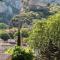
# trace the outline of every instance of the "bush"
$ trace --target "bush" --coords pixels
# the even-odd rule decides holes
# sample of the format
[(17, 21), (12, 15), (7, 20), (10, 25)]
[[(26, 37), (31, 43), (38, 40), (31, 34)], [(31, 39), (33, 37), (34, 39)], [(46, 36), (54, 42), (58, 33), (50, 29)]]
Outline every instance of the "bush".
[(13, 57), (12, 60), (33, 60), (33, 55), (31, 51), (31, 50), (28, 52), (24, 51), (26, 50), (17, 46), (15, 46), (15, 47), (8, 50), (6, 50), (8, 51), (4, 53), (12, 54)]
[(4, 30), (0, 30), (0, 38), (4, 40), (5, 41), (9, 39), (10, 37)]
[[(31, 35), (30, 33), (29, 39), (30, 45), (33, 46), (34, 50), (35, 48), (35, 52), (37, 52), (38, 56), (36, 57), (41, 58), (41, 53), (46, 51), (45, 50), (47, 50), (46, 52), (48, 57), (47, 58), (49, 58), (50, 55), (51, 57), (52, 55), (48, 53), (53, 53), (54, 51), (54, 53), (58, 52), (58, 51), (60, 47), (60, 42), (59, 44), (60, 40), (60, 12), (56, 14), (52, 16), (51, 16), (48, 18), (44, 20), (42, 20), (36, 21), (32, 28)], [(50, 40), (52, 42), (53, 46), (49, 45)], [(50, 47), (53, 51), (53, 52), (50, 51)], [(57, 51), (55, 48), (56, 47), (58, 47)], [(48, 49), (48, 46), (50, 46), (49, 49)], [(57, 54), (56, 53), (56, 58), (57, 58)], [(58, 53), (59, 55), (60, 53), (60, 52)], [(36, 59), (39, 60), (41, 59)], [(54, 59), (49, 59), (52, 60)], [(49, 50), (49, 52), (47, 51)], [(43, 60), (42, 58), (41, 60)], [(57, 60), (58, 60), (59, 59), (57, 59)], [(55, 46), (55, 47), (54, 47), (54, 46)], [(49, 56), (48, 56), (48, 55), (49, 55)], [(46, 59), (46, 60), (47, 60), (47, 59)]]
[(8, 25), (4, 23), (0, 23), (0, 29), (4, 29), (8, 28)]
[(6, 33), (9, 35), (11, 39), (14, 39), (14, 34), (15, 33), (11, 32)]
[(29, 29), (27, 28), (22, 28), (21, 33), (23, 37), (27, 38), (29, 35)]
[[(51, 39), (53, 43), (59, 47), (60, 47), (60, 42), (59, 44), (60, 40), (60, 13), (58, 13), (54, 15), (49, 17), (48, 19), (44, 20), (41, 21), (41, 20), (35, 22), (35, 23), (32, 28), (31, 35), (30, 33), (29, 40), (31, 41), (30, 44), (32, 41), (32, 46), (35, 46), (33, 47), (35, 48), (39, 48), (44, 47), (45, 48), (47, 44), (48, 46), (48, 43)], [(34, 44), (35, 45), (33, 45), (33, 44)]]
[(16, 33), (17, 29), (13, 27), (14, 28), (7, 29), (5, 30), (6, 32), (10, 37), (10, 39), (14, 39), (14, 34)]

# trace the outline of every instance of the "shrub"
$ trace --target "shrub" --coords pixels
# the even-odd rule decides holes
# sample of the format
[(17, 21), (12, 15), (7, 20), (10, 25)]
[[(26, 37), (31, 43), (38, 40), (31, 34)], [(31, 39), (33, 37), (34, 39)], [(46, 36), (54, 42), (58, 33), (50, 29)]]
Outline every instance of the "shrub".
[[(58, 13), (56, 14), (54, 16), (50, 16), (48, 19), (44, 20), (41, 21), (41, 20), (35, 22), (35, 24), (33, 25), (31, 33), (29, 37), (30, 43), (32, 42), (32, 46), (35, 48), (43, 48), (44, 47), (45, 48), (47, 44), (48, 46), (48, 43), (51, 39), (53, 43), (59, 47), (60, 45), (59, 41), (60, 43), (60, 14)], [(33, 44), (34, 44), (34, 45), (33, 46)]]
[(33, 60), (33, 52), (32, 54), (31, 50), (28, 52), (24, 51), (26, 50), (18, 46), (16, 46), (13, 48), (8, 49), (5, 53), (12, 54), (13, 57), (12, 60)]
[(29, 29), (27, 28), (22, 28), (21, 33), (23, 37), (27, 38), (29, 35)]
[(11, 37), (3, 30), (1, 31), (0, 32), (0, 38), (4, 40), (5, 41), (9, 39)]
[(13, 27), (14, 28), (7, 29), (5, 30), (8, 35), (9, 35), (11, 39), (14, 39), (14, 35), (17, 30), (17, 29)]
[[(60, 12), (52, 16), (49, 17), (50, 17), (44, 20), (40, 20), (35, 22), (35, 24), (33, 25), (32, 30), (30, 36), (29, 36), (29, 41), (30, 43), (33, 47), (35, 49), (35, 52), (37, 52), (38, 56), (36, 57), (41, 58), (41, 56), (40, 56), (42, 51), (45, 52), (45, 50), (47, 50), (46, 52), (47, 52), (48, 55), (47, 56), (49, 55), (50, 56), (49, 53), (51, 53), (51, 51), (48, 52), (48, 50), (50, 50), (50, 48), (53, 49), (53, 52), (56, 53), (58, 49), (56, 50), (55, 47), (57, 47), (60, 48), (60, 43), (59, 42), (60, 42)], [(51, 44), (49, 49), (47, 49), (49, 45), (49, 42), (52, 41), (53, 47), (51, 47)], [(48, 56), (47, 58), (49, 58)], [(41, 60), (43, 60), (42, 58)], [(60, 52), (59, 52), (60, 55)], [(40, 60), (40, 59), (37, 59)], [(52, 60), (52, 59), (49, 59)], [(54, 46), (56, 46), (54, 47)], [(56, 54), (57, 55), (57, 54)], [(52, 56), (52, 55), (51, 55)]]
[(0, 23), (0, 29), (4, 29), (8, 28), (8, 25), (4, 23)]

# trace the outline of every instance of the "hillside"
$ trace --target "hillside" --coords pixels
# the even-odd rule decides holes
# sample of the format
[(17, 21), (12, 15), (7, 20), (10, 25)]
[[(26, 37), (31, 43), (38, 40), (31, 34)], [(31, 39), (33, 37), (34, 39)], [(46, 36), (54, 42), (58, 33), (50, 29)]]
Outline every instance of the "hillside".
[[(8, 23), (8, 22), (14, 15), (19, 14), (22, 7), (22, 3), (21, 0), (3, 0), (1, 1), (0, 2), (0, 22), (4, 22)], [(59, 3), (60, 5), (60, 0), (30, 0), (29, 3), (29, 5), (33, 5), (33, 6), (32, 6), (34, 10), (36, 9), (36, 6), (34, 6), (35, 5), (37, 5), (37, 10), (38, 8), (42, 8), (44, 10), (42, 11), (48, 11), (47, 6), (46, 8), (46, 4), (51, 3), (51, 4), (54, 3)], [(43, 6), (44, 7), (39, 7), (41, 6)], [(38, 7), (39, 4), (40, 6)], [(41, 9), (38, 10), (40, 11)], [(26, 1), (27, 1), (28, 0), (26, 0)], [(26, 6), (27, 8), (27, 5)], [(48, 13), (49, 12), (47, 12), (47, 13)], [(44, 12), (44, 14), (45, 14), (45, 13)], [(34, 9), (34, 8), (35, 8), (35, 9)]]
[(60, 0), (30, 0), (31, 5), (32, 3), (35, 4), (46, 3), (44, 4), (49, 3), (59, 3), (60, 5)]
[(22, 6), (22, 4), (20, 0), (15, 1), (17, 0), (2, 0), (4, 1), (0, 1), (0, 21), (9, 22), (7, 21), (11, 19), (11, 17), (12, 17), (20, 12), (20, 10)]

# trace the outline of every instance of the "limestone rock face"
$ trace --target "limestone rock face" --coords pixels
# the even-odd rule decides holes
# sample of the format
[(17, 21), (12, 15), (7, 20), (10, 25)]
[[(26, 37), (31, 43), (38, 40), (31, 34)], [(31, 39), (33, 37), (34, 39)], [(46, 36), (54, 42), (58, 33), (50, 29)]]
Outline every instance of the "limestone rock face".
[(19, 13), (22, 7), (22, 5), (21, 0), (2, 0), (4, 1), (0, 1), (0, 23), (2, 21), (3, 22), (7, 22), (15, 15)]
[[(1, 1), (0, 2), (0, 22), (7, 22), (15, 15), (19, 13), (22, 7), (22, 3), (21, 0), (3, 0)], [(38, 4), (46, 6), (44, 5), (47, 3), (52, 3), (50, 2), (60, 3), (60, 0), (30, 0), (29, 4), (34, 4), (32, 5), (36, 4), (37, 5)], [(43, 3), (44, 4), (42, 4), (42, 3)]]
[(47, 5), (48, 3), (53, 4), (53, 3), (56, 4), (60, 4), (60, 0), (29, 0), (29, 9), (34, 11), (35, 9), (35, 11), (40, 10), (38, 11), (42, 10), (40, 11), (45, 10), (47, 10), (45, 11), (49, 10)]
[(46, 3), (44, 4), (49, 3), (59, 3), (60, 5), (60, 0), (30, 0), (31, 5), (32, 4), (35, 4)]

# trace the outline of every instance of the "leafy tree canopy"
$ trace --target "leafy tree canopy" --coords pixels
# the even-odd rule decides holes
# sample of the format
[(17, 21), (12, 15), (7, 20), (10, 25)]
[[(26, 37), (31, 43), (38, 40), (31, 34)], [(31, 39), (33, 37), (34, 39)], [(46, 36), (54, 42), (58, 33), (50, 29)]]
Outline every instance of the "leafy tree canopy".
[(60, 42), (60, 12), (56, 14), (52, 16), (51, 16), (45, 20), (39, 21), (41, 20), (36, 21), (32, 28), (32, 29), (29, 39), (31, 44), (35, 44), (31, 46), (34, 46), (34, 48), (39, 48), (39, 49), (43, 48), (42, 51), (47, 45), (48, 47), (48, 43), (50, 40), (54, 42), (53, 43), (59, 47), (60, 45), (60, 43), (57, 42)]

